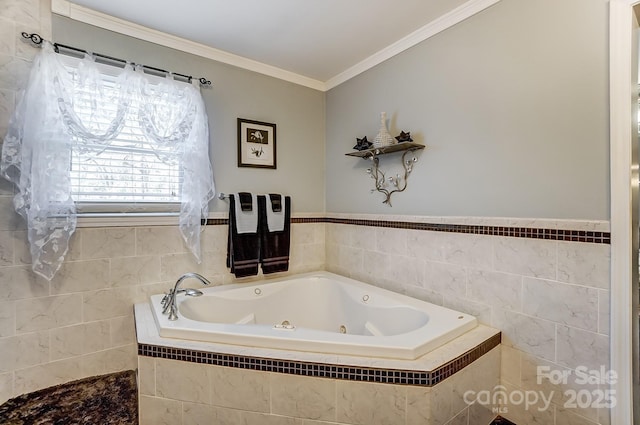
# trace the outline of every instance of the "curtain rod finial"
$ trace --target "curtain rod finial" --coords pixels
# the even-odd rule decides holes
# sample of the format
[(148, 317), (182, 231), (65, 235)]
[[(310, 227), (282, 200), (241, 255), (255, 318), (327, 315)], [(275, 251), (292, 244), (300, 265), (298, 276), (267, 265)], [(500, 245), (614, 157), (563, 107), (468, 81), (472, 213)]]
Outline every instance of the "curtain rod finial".
[(28, 39), (32, 42), (37, 45), (39, 45), (43, 42), (43, 38), (38, 34), (36, 33), (30, 34), (26, 32), (22, 32), (21, 34), (23, 38)]

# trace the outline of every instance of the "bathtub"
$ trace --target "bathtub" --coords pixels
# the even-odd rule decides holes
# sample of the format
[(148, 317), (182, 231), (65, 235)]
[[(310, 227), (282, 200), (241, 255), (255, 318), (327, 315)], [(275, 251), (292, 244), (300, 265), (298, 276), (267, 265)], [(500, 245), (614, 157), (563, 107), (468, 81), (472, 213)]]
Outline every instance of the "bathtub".
[[(477, 326), (475, 317), (327, 272), (315, 272), (253, 284), (234, 284), (202, 289), (204, 295), (197, 297), (177, 296), (178, 320), (170, 321), (162, 312), (161, 304), (162, 295), (151, 295), (149, 302), (161, 337), (266, 348), (414, 360)], [(190, 282), (185, 280), (183, 287), (188, 287)]]

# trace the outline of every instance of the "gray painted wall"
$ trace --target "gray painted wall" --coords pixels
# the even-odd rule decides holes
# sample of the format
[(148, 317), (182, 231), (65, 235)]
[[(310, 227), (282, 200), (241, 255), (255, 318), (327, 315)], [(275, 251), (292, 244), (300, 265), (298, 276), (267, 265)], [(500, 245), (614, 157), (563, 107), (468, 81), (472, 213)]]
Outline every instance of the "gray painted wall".
[[(229, 193), (240, 191), (250, 191), (258, 193), (278, 192), (292, 195), (292, 208), (294, 212), (324, 212), (324, 159), (325, 97), (324, 93), (186, 53), (105, 30), (55, 15), (53, 19), (53, 39), (57, 42), (189, 75), (204, 76), (213, 81), (213, 87), (202, 91), (208, 113), (211, 138), (210, 150), (216, 187), (218, 191)], [(237, 168), (237, 117), (277, 124), (277, 170), (243, 168)], [(210, 211), (228, 211), (228, 202), (216, 200), (210, 204)]]
[[(608, 2), (599, 0), (503, 0), (494, 6), (331, 90), (327, 95), (326, 150), (327, 212), (382, 213), (454, 216), (458, 215), (590, 219), (609, 219), (608, 70)], [(421, 152), (405, 193), (394, 195), (392, 209), (382, 204), (382, 194), (369, 194), (374, 182), (366, 175), (367, 161), (344, 156), (355, 143), (355, 138), (367, 135), (370, 141), (377, 134), (380, 111), (388, 112), (392, 135), (409, 130), (416, 140), (427, 145), (428, 149)], [(396, 153), (380, 158), (384, 168), (390, 160), (400, 162)]]
[[(609, 219), (608, 98), (608, 2), (599, 0), (503, 0), (499, 3), (329, 91), (327, 94), (56, 16), (53, 23), (54, 40), (180, 72), (206, 76), (214, 82), (214, 88), (202, 91), (210, 117), (212, 159), (217, 189), (224, 192), (244, 190), (285, 192), (293, 196), (295, 212), (325, 211), (332, 212), (593, 219)], [(411, 131), (416, 141), (427, 144), (428, 149), (417, 154), (419, 159), (405, 192), (392, 196), (393, 208), (382, 205), (383, 195), (370, 193), (374, 182), (365, 174), (369, 162), (347, 156), (357, 137), (377, 135), (380, 111), (387, 111), (393, 136), (401, 130)], [(240, 169), (236, 166), (236, 120), (237, 116), (278, 124), (278, 170)], [(381, 157), (382, 168), (393, 174), (400, 172), (399, 153)], [(226, 211), (226, 202), (212, 201), (212, 211)]]

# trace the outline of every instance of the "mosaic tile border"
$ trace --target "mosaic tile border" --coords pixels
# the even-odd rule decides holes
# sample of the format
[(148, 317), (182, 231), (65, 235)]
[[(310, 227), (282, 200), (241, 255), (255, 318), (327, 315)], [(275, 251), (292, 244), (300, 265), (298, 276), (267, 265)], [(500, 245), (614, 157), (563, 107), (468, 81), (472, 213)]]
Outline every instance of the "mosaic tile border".
[[(321, 223), (344, 224), (363, 226), (446, 232), (523, 238), (604, 244), (611, 244), (611, 232), (540, 228), (474, 225), (465, 225), (434, 223), (426, 223), (398, 221), (333, 218), (328, 217), (308, 218), (292, 218), (291, 222), (295, 224), (304, 223)], [(208, 219), (206, 225), (228, 225), (228, 219)]]
[(478, 225), (467, 225), (432, 223), (424, 223), (397, 221), (370, 220), (330, 218), (325, 218), (325, 222), (337, 224), (347, 224), (363, 226), (395, 228), (417, 230), (486, 235), (537, 239), (610, 244), (610, 232), (536, 228)]
[(460, 356), (432, 371), (420, 371), (372, 368), (330, 364), (316, 363), (245, 356), (168, 347), (138, 343), (138, 355), (142, 356), (204, 364), (279, 373), (344, 380), (430, 387), (435, 385), (456, 373), (496, 347), (501, 343), (501, 333), (498, 333)]
[[(297, 224), (304, 223), (323, 223), (327, 222), (327, 218), (323, 217), (291, 217), (291, 223)], [(201, 224), (212, 225), (228, 225), (228, 218), (209, 218), (209, 219), (201, 221)]]

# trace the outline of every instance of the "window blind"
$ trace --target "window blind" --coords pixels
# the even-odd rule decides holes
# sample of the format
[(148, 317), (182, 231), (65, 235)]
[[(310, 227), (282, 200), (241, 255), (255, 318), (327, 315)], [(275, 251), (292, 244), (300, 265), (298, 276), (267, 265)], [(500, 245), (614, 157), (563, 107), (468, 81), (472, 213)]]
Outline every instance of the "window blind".
[[(134, 98), (131, 102), (121, 130), (112, 141), (94, 143), (83, 141), (76, 147), (72, 148), (70, 177), (71, 181), (72, 197), (77, 204), (78, 211), (96, 213), (178, 211), (181, 199), (182, 176), (178, 155), (169, 151), (163, 151), (157, 145), (152, 148), (151, 143), (140, 128), (138, 114), (142, 99)], [(117, 103), (105, 104), (100, 115), (90, 113), (96, 108), (87, 92), (76, 91), (74, 102), (74, 111), (86, 128), (106, 128), (109, 124), (109, 116), (116, 115)], [(117, 95), (116, 77), (106, 72), (101, 75), (103, 95), (108, 98), (111, 91), (115, 100)], [(72, 79), (78, 80), (77, 65), (78, 59), (65, 57), (65, 63)]]

